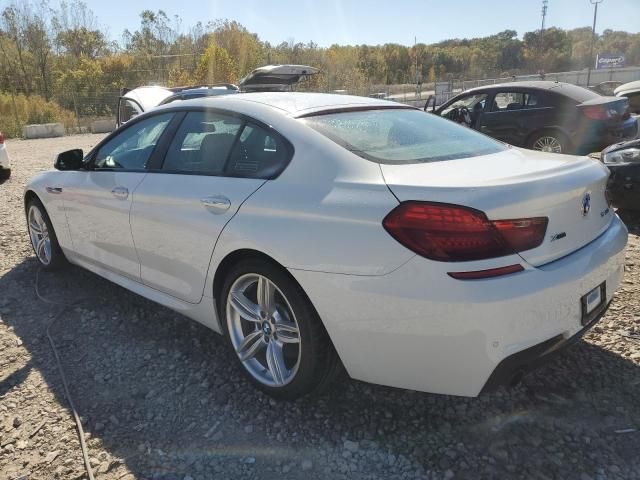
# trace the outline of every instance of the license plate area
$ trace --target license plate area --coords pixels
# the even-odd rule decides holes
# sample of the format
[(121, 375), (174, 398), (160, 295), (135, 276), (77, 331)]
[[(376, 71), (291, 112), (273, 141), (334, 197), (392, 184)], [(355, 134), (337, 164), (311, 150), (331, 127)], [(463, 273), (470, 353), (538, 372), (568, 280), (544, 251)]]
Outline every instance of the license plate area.
[(599, 315), (605, 306), (606, 302), (606, 282), (603, 283), (591, 290), (581, 298), (582, 316), (581, 321), (582, 325), (587, 325)]

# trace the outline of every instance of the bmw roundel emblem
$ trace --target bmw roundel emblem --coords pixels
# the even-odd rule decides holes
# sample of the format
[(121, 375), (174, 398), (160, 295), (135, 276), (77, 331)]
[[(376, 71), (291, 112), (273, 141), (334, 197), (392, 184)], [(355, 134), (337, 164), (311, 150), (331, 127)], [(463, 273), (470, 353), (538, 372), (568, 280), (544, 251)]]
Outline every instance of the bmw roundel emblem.
[(591, 206), (591, 201), (590, 192), (586, 192), (583, 197), (582, 202), (582, 214), (583, 216), (587, 216), (590, 210)]

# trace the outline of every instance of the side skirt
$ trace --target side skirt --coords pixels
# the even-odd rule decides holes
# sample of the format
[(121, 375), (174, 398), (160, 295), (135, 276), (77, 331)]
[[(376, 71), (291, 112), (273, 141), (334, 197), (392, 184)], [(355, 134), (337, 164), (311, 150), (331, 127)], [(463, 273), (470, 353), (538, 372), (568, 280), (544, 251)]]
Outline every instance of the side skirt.
[(200, 302), (196, 304), (185, 302), (181, 300), (126, 277), (122, 276), (102, 267), (98, 266), (83, 259), (69, 250), (64, 249), (64, 253), (66, 257), (70, 262), (94, 273), (145, 298), (164, 306), (200, 323), (220, 334), (222, 333), (214, 304), (214, 301), (212, 297), (203, 296)]

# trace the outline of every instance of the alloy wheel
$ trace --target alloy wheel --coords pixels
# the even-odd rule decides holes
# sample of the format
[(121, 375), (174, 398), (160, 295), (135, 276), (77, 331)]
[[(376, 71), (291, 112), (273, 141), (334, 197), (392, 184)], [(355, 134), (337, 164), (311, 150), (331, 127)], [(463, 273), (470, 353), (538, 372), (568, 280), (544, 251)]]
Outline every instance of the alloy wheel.
[(34, 250), (40, 262), (44, 265), (49, 265), (51, 261), (52, 255), (51, 240), (46, 222), (40, 210), (37, 206), (33, 205), (29, 208), (28, 219), (28, 226), (31, 242)]
[(562, 145), (559, 140), (555, 137), (551, 136), (543, 136), (536, 140), (532, 146), (533, 150), (552, 153), (562, 153)]
[(227, 326), (232, 344), (245, 369), (259, 382), (269, 387), (281, 387), (289, 383), (294, 379), (300, 364), (301, 352), (301, 337), (297, 320), (289, 302), (282, 292), (273, 282), (263, 275), (251, 273), (240, 276), (234, 281), (230, 288), (226, 303)]

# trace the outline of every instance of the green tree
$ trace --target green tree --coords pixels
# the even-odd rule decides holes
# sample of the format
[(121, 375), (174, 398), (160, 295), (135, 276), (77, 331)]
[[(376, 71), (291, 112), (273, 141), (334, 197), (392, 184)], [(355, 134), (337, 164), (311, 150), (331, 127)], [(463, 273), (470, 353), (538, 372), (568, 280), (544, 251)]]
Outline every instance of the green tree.
[(207, 84), (220, 83), (232, 83), (237, 82), (238, 72), (237, 66), (227, 51), (227, 50), (216, 45), (210, 45), (205, 51), (194, 74), (194, 81)]

